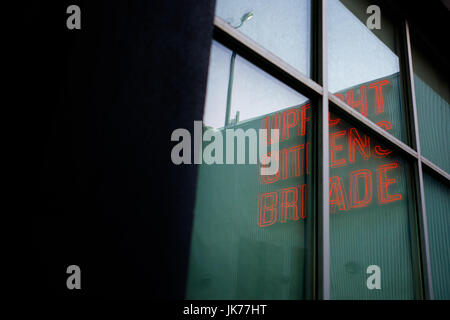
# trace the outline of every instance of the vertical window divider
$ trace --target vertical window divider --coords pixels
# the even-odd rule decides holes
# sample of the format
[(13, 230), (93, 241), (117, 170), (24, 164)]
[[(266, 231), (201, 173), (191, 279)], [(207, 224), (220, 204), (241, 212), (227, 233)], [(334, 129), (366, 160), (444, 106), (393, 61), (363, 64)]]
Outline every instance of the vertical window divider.
[(431, 265), (430, 259), (429, 244), (428, 230), (425, 198), (423, 177), (422, 162), (419, 133), (417, 111), (416, 99), (415, 95), (414, 76), (412, 60), (411, 42), (408, 22), (405, 18), (404, 23), (407, 54), (406, 58), (407, 64), (407, 78), (409, 86), (410, 99), (413, 115), (414, 145), (415, 143), (417, 154), (417, 164), (419, 191), (419, 203), (420, 217), (419, 217), (422, 240), (422, 256), (424, 259), (423, 263), (425, 292), (425, 297), (430, 300), (434, 299), (432, 284)]
[(318, 35), (320, 40), (318, 42), (318, 57), (317, 61), (319, 71), (318, 76), (323, 89), (321, 101), (318, 105), (319, 121), (320, 130), (319, 135), (320, 139), (315, 141), (319, 145), (315, 145), (319, 151), (320, 166), (319, 171), (320, 176), (318, 186), (319, 193), (318, 218), (319, 230), (318, 234), (319, 238), (319, 287), (320, 298), (324, 300), (330, 300), (330, 239), (329, 194), (329, 128), (328, 124), (329, 120), (328, 73), (328, 40), (327, 25), (328, 21), (327, 16), (328, 12), (327, 7), (327, 0), (321, 0), (318, 11)]

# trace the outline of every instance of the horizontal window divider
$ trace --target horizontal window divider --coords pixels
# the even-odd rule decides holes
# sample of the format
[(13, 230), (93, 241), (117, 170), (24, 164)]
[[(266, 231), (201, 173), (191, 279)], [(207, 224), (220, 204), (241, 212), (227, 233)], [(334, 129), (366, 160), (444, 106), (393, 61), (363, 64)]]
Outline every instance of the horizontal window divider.
[(450, 185), (450, 174), (445, 171), (435, 164), (426, 158), (422, 156), (421, 157), (422, 163), (427, 170), (428, 168), (428, 171), (432, 171), (435, 175), (449, 185)]
[(219, 17), (216, 16), (214, 20), (214, 39), (220, 42), (268, 73), (275, 77), (303, 95), (308, 96), (310, 99), (322, 96), (323, 92), (322, 86), (306, 76), (274, 54), (243, 34)]
[(386, 143), (392, 146), (400, 152), (417, 160), (418, 156), (417, 152), (400, 140), (381, 128), (370, 120), (332, 94), (329, 94), (329, 99), (333, 106), (338, 109), (337, 112), (341, 113), (351, 121), (356, 123), (362, 127), (360, 128), (368, 131), (368, 133), (372, 134), (377, 138)]

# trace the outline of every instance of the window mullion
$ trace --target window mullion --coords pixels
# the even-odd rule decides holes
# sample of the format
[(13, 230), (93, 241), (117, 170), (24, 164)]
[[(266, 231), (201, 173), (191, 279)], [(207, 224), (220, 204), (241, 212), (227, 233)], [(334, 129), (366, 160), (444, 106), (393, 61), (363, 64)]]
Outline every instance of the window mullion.
[(328, 49), (327, 26), (327, 0), (322, 0), (319, 12), (320, 33), (319, 50), (320, 59), (319, 60), (321, 73), (320, 74), (323, 89), (323, 93), (319, 111), (321, 124), (321, 137), (320, 146), (316, 146), (321, 154), (320, 183), (319, 188), (321, 195), (319, 198), (321, 202), (319, 208), (319, 231), (321, 251), (321, 283), (321, 298), (324, 300), (330, 300), (330, 245), (329, 200), (329, 127), (329, 121), (328, 73)]
[(414, 82), (414, 75), (412, 62), (411, 45), (408, 22), (405, 19), (404, 24), (405, 29), (407, 56), (406, 56), (408, 71), (406, 76), (409, 86), (410, 99), (413, 113), (414, 141), (417, 153), (417, 164), (418, 174), (419, 190), (418, 194), (419, 198), (420, 224), (422, 237), (424, 264), (423, 262), (425, 281), (425, 291), (426, 298), (433, 300), (432, 278), (431, 271), (429, 247), (428, 230), (425, 199), (423, 178), (422, 163), (417, 113)]

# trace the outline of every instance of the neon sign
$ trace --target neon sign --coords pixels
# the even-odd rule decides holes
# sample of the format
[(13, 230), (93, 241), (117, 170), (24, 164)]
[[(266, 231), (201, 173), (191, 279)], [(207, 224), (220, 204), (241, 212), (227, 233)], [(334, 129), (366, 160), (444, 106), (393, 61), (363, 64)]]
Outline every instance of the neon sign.
[[(395, 186), (398, 182), (396, 170), (400, 167), (398, 162), (388, 158), (392, 151), (374, 143), (369, 137), (356, 128), (343, 125), (341, 119), (332, 117), (329, 113), (329, 124), (330, 128), (329, 145), (330, 172), (329, 187), (329, 193), (330, 213), (344, 212), (373, 205), (386, 205), (403, 199), (402, 194), (395, 190)], [(289, 220), (296, 221), (305, 219), (307, 207), (307, 184), (298, 184), (298, 178), (310, 174), (309, 163), (309, 142), (299, 141), (306, 138), (307, 126), (311, 120), (311, 107), (308, 103), (264, 117), (261, 122), (261, 128), (270, 129), (275, 128), (280, 130), (280, 150), (275, 159), (280, 162), (279, 170), (275, 175), (258, 176), (259, 184), (267, 187), (281, 185), (277, 189), (259, 193), (258, 202), (258, 226), (266, 227), (279, 223), (285, 223)], [(389, 79), (383, 79), (358, 87), (359, 97), (355, 98), (354, 89), (350, 89), (345, 92), (334, 94), (340, 99), (367, 117), (369, 113), (377, 116), (385, 113), (385, 98), (382, 91), (390, 84)], [(390, 121), (383, 119), (375, 123), (385, 130), (392, 130), (392, 125)], [(368, 92), (375, 98), (368, 105)], [(350, 168), (357, 166), (356, 170), (343, 171), (344, 166)], [(291, 185), (286, 186), (285, 180), (293, 179)], [(370, 162), (371, 158), (377, 162), (376, 167)], [(334, 174), (338, 167), (340, 174)], [(360, 166), (372, 167), (372, 170)]]

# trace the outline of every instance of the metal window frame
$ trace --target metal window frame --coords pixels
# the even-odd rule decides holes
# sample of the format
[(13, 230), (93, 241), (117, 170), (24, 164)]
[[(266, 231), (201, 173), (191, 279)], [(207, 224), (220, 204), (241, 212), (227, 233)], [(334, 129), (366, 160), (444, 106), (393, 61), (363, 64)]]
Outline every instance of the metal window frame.
[(318, 198), (319, 244), (318, 253), (319, 287), (319, 299), (330, 300), (330, 265), (329, 220), (329, 200), (327, 196), (329, 190), (328, 113), (330, 104), (337, 111), (379, 140), (394, 149), (402, 156), (413, 162), (418, 173), (419, 191), (417, 196), (421, 234), (424, 261), (423, 264), (425, 276), (425, 299), (433, 299), (432, 279), (430, 261), (428, 231), (423, 180), (423, 168), (450, 186), (450, 174), (426, 158), (421, 154), (415, 94), (410, 35), (408, 23), (404, 18), (405, 32), (401, 35), (406, 44), (406, 53), (401, 53), (407, 64), (406, 81), (409, 88), (409, 101), (413, 116), (413, 122), (408, 124), (414, 135), (413, 141), (409, 141), (415, 146), (415, 150), (389, 133), (336, 97), (328, 92), (328, 65), (327, 0), (319, 0), (316, 12), (312, 10), (312, 15), (317, 15), (312, 21), (316, 21), (312, 32), (318, 32), (318, 41), (311, 54), (317, 54), (317, 65), (311, 65), (311, 70), (318, 70), (315, 80), (306, 76), (271, 52), (230, 25), (217, 15), (214, 19), (214, 39), (222, 43), (260, 68), (300, 93), (320, 102), (317, 109), (321, 128), (319, 135), (321, 139), (312, 143), (320, 143), (319, 156), (321, 166), (318, 190), (323, 193)]
[(319, 110), (321, 134), (321, 148), (318, 148), (320, 153), (320, 159), (322, 160), (320, 173), (320, 183), (319, 187), (321, 191), (319, 211), (319, 224), (320, 248), (319, 252), (320, 261), (321, 289), (320, 293), (323, 300), (330, 300), (330, 272), (331, 268), (330, 255), (330, 230), (329, 193), (329, 102), (328, 79), (328, 15), (327, 0), (321, 0), (318, 12), (319, 33), (319, 45), (318, 52), (320, 57), (319, 61), (321, 65), (317, 68), (321, 71), (319, 75), (323, 88), (322, 101), (319, 105)]
[(417, 152), (417, 159), (415, 163), (418, 173), (419, 195), (420, 221), (419, 226), (421, 230), (422, 254), (424, 258), (424, 262), (422, 263), (424, 271), (422, 272), (426, 275), (424, 283), (425, 295), (426, 298), (432, 300), (434, 299), (432, 284), (431, 265), (429, 247), (428, 226), (426, 212), (425, 197), (422, 166), (422, 160), (420, 142), (420, 137), (418, 123), (417, 109), (415, 93), (414, 74), (413, 68), (410, 35), (408, 22), (404, 19), (404, 28), (406, 40), (407, 60), (407, 66), (408, 68), (406, 76), (409, 82), (410, 103), (412, 108), (414, 133), (414, 142)]

